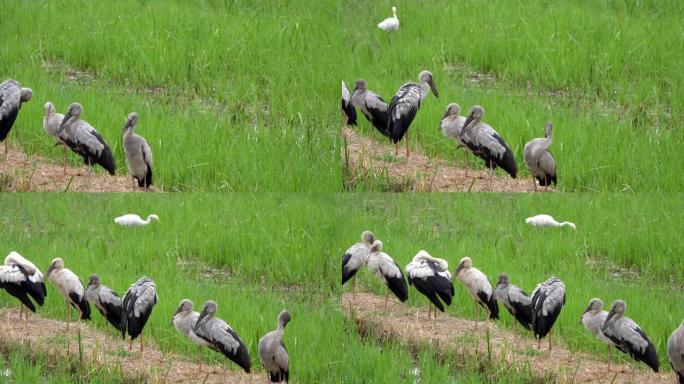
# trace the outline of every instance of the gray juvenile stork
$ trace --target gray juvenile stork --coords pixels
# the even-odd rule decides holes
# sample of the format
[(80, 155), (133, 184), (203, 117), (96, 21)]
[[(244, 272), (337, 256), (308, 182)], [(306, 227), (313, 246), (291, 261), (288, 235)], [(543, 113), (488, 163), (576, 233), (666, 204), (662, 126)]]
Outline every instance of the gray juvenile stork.
[(0, 84), (0, 142), (5, 142), (5, 154), (8, 154), (8, 147), (6, 139), (17, 117), (22, 104), (31, 100), (32, 94), (32, 90), (29, 88), (22, 88), (18, 81), (9, 79)]
[(492, 176), (497, 166), (500, 167), (509, 174), (512, 178), (516, 178), (517, 170), (516, 162), (512, 151), (502, 138), (492, 127), (480, 121), (485, 112), (481, 106), (476, 105), (472, 107), (461, 132), (460, 138), (472, 152), (478, 157), (483, 160), (486, 166), (492, 171)]
[[(454, 293), (454, 288), (451, 279), (451, 275), (448, 269), (448, 262), (443, 259), (433, 257), (423, 250), (420, 250), (414, 257), (411, 263), (406, 266), (406, 272), (409, 285), (413, 285), (419, 292), (426, 296), (435, 307), (435, 319), (436, 317), (436, 308), (442, 312), (446, 311), (442, 302), (447, 305), (451, 304)], [(430, 316), (430, 304), (428, 310), (428, 320)]]
[(472, 267), (472, 260), (468, 257), (461, 258), (461, 260), (454, 273), (454, 275), (467, 289), (469, 293), (474, 300), (474, 311), (475, 329), (477, 329), (479, 320), (478, 311), (479, 311), (478, 304), (487, 310), (489, 319), (498, 319), (499, 310), (492, 286), (486, 275), (476, 268)]
[(563, 282), (554, 276), (544, 282), (538, 285), (532, 293), (531, 305), (532, 311), (532, 321), (531, 323), (533, 332), (538, 341), (538, 349), (541, 349), (541, 339), (548, 334), (549, 338), (549, 350), (552, 350), (551, 330), (565, 303), (565, 287)]
[(346, 83), (343, 80), (341, 83), (341, 89), (342, 95), (341, 104), (342, 112), (345, 118), (345, 125), (356, 125), (356, 111), (354, 106), (351, 102), (351, 94), (349, 89)]
[(626, 305), (623, 300), (615, 300), (612, 305), (611, 309), (607, 316), (606, 320), (602, 327), (602, 331), (616, 346), (622, 352), (629, 355), (632, 359), (646, 363), (655, 372), (659, 372), (659, 363), (657, 351), (654, 345), (642, 329), (631, 319), (624, 316)]
[[(408, 288), (401, 269), (393, 259), (387, 254), (382, 252), (383, 244), (380, 240), (375, 240), (372, 245), (367, 263), (368, 268), (375, 273), (377, 277), (381, 279), (392, 293), (403, 303), (408, 299)], [(387, 307), (388, 294), (385, 295), (385, 307)]]
[(503, 304), (508, 311), (525, 329), (530, 330), (532, 321), (531, 300), (527, 293), (517, 286), (510, 283), (509, 275), (505, 273), (500, 273), (494, 293), (494, 297)]
[[(188, 299), (184, 299), (180, 302), (179, 306), (173, 316), (171, 322), (177, 331), (187, 337), (201, 349), (203, 347), (207, 347), (216, 350), (212, 344), (201, 338), (195, 333), (194, 329), (200, 314), (192, 309), (194, 309), (194, 303)], [(202, 362), (200, 359), (200, 372), (202, 368)]]
[(67, 146), (65, 142), (60, 138), (59, 134), (59, 130), (62, 120), (63, 122), (64, 115), (56, 112), (54, 105), (49, 101), (45, 103), (44, 108), (45, 115), (44, 116), (44, 122), (43, 126), (45, 131), (47, 135), (55, 138), (56, 142), (55, 146), (62, 146), (63, 150), (63, 174), (66, 174), (67, 156)]
[(289, 382), (289, 370), (288, 353), (283, 341), (285, 328), (291, 319), (291, 314), (286, 310), (282, 310), (278, 316), (278, 324), (276, 330), (269, 332), (261, 338), (258, 343), (258, 349), (260, 358), (269, 376), (270, 383)]
[(524, 160), (532, 176), (535, 192), (537, 188), (537, 184), (535, 178), (539, 181), (539, 185), (546, 188), (552, 183), (555, 185), (557, 181), (556, 166), (555, 160), (549, 150), (552, 143), (552, 123), (548, 122), (545, 127), (545, 138), (535, 138), (524, 145)]
[(450, 103), (447, 107), (446, 111), (440, 123), (439, 128), (446, 137), (456, 140), (458, 144), (457, 144), (456, 149), (463, 147), (464, 149), (464, 158), (465, 178), (468, 174), (468, 159), (467, 155), (470, 147), (467, 146), (470, 144), (462, 140), (461, 134), (466, 118), (459, 115), (461, 108), (457, 103)]
[(118, 294), (108, 287), (101, 284), (101, 278), (96, 274), (89, 276), (89, 282), (85, 293), (85, 297), (88, 302), (96, 307), (99, 312), (116, 330), (121, 331), (122, 305), (122, 301)]
[(135, 112), (131, 112), (128, 117), (125, 125), (123, 129), (123, 147), (129, 172), (140, 188), (148, 189), (152, 184), (152, 170), (153, 160), (150, 146), (144, 138), (138, 135), (133, 132), (138, 120), (138, 114)]
[(589, 332), (590, 331), (595, 337), (603, 342), (607, 345), (608, 353), (608, 371), (610, 371), (611, 361), (611, 347), (616, 345), (603, 333), (602, 328), (603, 325), (608, 316), (608, 312), (602, 309), (604, 305), (601, 299), (597, 298), (592, 298), (588, 306), (579, 320)]
[(109, 174), (114, 175), (116, 167), (113, 155), (109, 147), (99, 133), (89, 123), (79, 118), (84, 108), (78, 103), (72, 103), (69, 108), (63, 119), (58, 132), (60, 139), (75, 153), (79, 155), (83, 158), (85, 164), (89, 165), (89, 174), (92, 174), (92, 164), (98, 164), (110, 173)]
[(358, 108), (370, 123), (385, 137), (390, 137), (387, 128), (388, 117), (387, 112), (388, 106), (384, 99), (368, 89), (366, 80), (360, 79), (356, 81), (356, 83), (351, 98), (351, 102), (354, 107)]
[(668, 356), (672, 367), (677, 376), (679, 384), (684, 384), (684, 320), (680, 325), (671, 335), (668, 340), (667, 344)]
[(142, 354), (144, 348), (143, 341), (143, 329), (151, 314), (154, 306), (158, 302), (158, 297), (156, 291), (156, 285), (154, 281), (148, 277), (144, 276), (130, 286), (124, 296), (122, 303), (121, 332), (124, 340), (127, 332), (131, 338), (129, 346), (129, 352), (132, 348), (132, 343), (135, 338), (140, 336), (140, 349)]
[(90, 320), (90, 307), (85, 297), (85, 290), (78, 276), (68, 269), (64, 267), (64, 261), (60, 258), (54, 258), (46, 272), (47, 277), (50, 282), (57, 287), (65, 302), (67, 308), (66, 313), (66, 319), (67, 331), (69, 328), (70, 308), (73, 307), (79, 311), (78, 321), (83, 320)]
[(0, 266), (0, 288), (18, 299), (23, 305), (20, 306), (19, 317), (21, 321), (24, 306), (28, 307), (32, 312), (36, 312), (36, 308), (30, 298), (32, 298), (38, 305), (42, 306), (47, 293), (45, 285), (43, 281), (43, 276), (41, 272), (34, 264), (23, 257), (16, 252), (13, 251), (5, 258), (4, 265)]
[(398, 143), (406, 134), (406, 149), (407, 159), (409, 156), (409, 139), (408, 130), (420, 107), (422, 102), (431, 91), (438, 98), (438, 92), (434, 82), (432, 73), (425, 70), (419, 73), (419, 84), (413, 83), (406, 83), (401, 86), (391, 101), (388, 110), (388, 127), (387, 129), (391, 139), (395, 144), (395, 157), (398, 153)]
[(212, 345), (214, 350), (218, 351), (242, 368), (245, 372), (250, 373), (251, 364), (249, 354), (246, 346), (238, 335), (226, 322), (214, 316), (219, 306), (213, 300), (209, 300), (205, 304), (194, 327), (195, 334)]
[(361, 242), (353, 245), (348, 249), (345, 252), (342, 257), (342, 285), (344, 285), (349, 279), (354, 278), (352, 291), (353, 295), (355, 299), (355, 275), (367, 262), (370, 252), (371, 246), (375, 239), (373, 233), (369, 231), (364, 231), (361, 236)]

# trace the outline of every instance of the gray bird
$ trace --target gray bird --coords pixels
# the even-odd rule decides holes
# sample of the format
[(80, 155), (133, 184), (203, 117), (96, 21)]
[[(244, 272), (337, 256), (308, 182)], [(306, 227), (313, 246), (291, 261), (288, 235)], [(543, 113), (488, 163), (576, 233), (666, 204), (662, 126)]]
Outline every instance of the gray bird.
[(145, 139), (133, 132), (139, 116), (136, 112), (131, 112), (128, 117), (125, 125), (123, 129), (123, 145), (128, 169), (133, 179), (137, 181), (138, 187), (148, 189), (152, 184), (152, 168), (153, 162), (151, 148)]
[(427, 96), (431, 90), (435, 97), (439, 97), (437, 89), (431, 72), (424, 70), (419, 73), (419, 84), (410, 82), (402, 85), (392, 99), (388, 108), (388, 127), (387, 129), (391, 139), (395, 144), (395, 156), (397, 155), (398, 149), (398, 143), (406, 134), (406, 147), (407, 159), (409, 156), (409, 141), (408, 130), (420, 107), (422, 102)]
[(603, 309), (604, 304), (600, 298), (593, 298), (584, 312), (580, 319), (580, 321), (588, 331), (589, 331), (598, 339), (605, 343), (608, 348), (608, 371), (610, 371), (611, 357), (611, 348), (616, 345), (603, 333), (602, 328), (608, 316), (608, 312)]
[(684, 384), (684, 320), (680, 325), (672, 334), (669, 338), (667, 344), (668, 356), (672, 367), (677, 376), (679, 384)]
[[(173, 316), (171, 322), (177, 331), (187, 337), (201, 349), (201, 347), (207, 347), (216, 350), (213, 345), (200, 337), (195, 333), (194, 329), (200, 314), (192, 309), (194, 309), (194, 303), (188, 299), (183, 299), (179, 304), (179, 306)], [(200, 361), (200, 372), (202, 368), (202, 364)]]
[(151, 314), (154, 306), (158, 301), (155, 282), (148, 277), (144, 276), (130, 286), (124, 296), (122, 303), (121, 332), (124, 340), (127, 332), (131, 338), (129, 346), (129, 352), (132, 348), (132, 341), (140, 335), (140, 349), (142, 354), (144, 348), (143, 341), (143, 329)]
[(122, 305), (122, 301), (119, 295), (107, 286), (101, 284), (101, 278), (96, 274), (89, 275), (89, 282), (85, 293), (85, 297), (88, 302), (96, 307), (99, 312), (106, 319), (108, 323), (115, 327), (116, 330), (121, 331)]
[(611, 309), (602, 328), (602, 332), (613, 342), (620, 351), (627, 354), (636, 361), (642, 361), (652, 368), (654, 372), (658, 372), (659, 368), (659, 363), (657, 351), (654, 345), (642, 329), (631, 319), (624, 316), (626, 305), (623, 300), (615, 300), (612, 305)]
[(67, 331), (69, 327), (70, 308), (73, 307), (79, 311), (79, 316), (78, 320), (90, 320), (90, 308), (89, 304), (85, 298), (85, 290), (78, 276), (68, 269), (64, 267), (64, 261), (60, 258), (54, 258), (46, 272), (47, 279), (56, 286), (63, 297), (67, 306), (66, 317)]
[(468, 160), (467, 156), (469, 151), (467, 143), (462, 140), (461, 133), (466, 119), (464, 116), (460, 116), (461, 107), (456, 103), (449, 103), (444, 115), (440, 123), (439, 128), (446, 137), (456, 140), (458, 144), (456, 148), (464, 147), (464, 158), (465, 178), (468, 174)]
[(552, 143), (553, 126), (551, 122), (548, 122), (545, 127), (545, 138), (535, 138), (524, 145), (524, 160), (532, 176), (535, 190), (537, 189), (537, 185), (535, 178), (539, 181), (539, 185), (546, 188), (552, 183), (555, 185), (557, 181), (556, 166), (555, 160), (549, 150)]
[(492, 171), (492, 176), (497, 166), (501, 168), (509, 174), (512, 178), (516, 178), (517, 170), (517, 165), (512, 151), (500, 135), (492, 127), (485, 123), (481, 122), (485, 110), (481, 106), (477, 105), (472, 107), (467, 117), (460, 135), (461, 139), (466, 145), (469, 150), (475, 155), (484, 161), (485, 165)]
[(55, 138), (56, 142), (55, 146), (60, 145), (62, 146), (64, 152), (63, 169), (63, 173), (66, 174), (67, 154), (67, 150), (68, 146), (66, 144), (59, 135), (59, 129), (63, 120), (64, 116), (63, 114), (57, 113), (53, 103), (48, 101), (44, 106), (44, 122), (43, 126), (46, 134)]
[(387, 112), (388, 106), (384, 99), (368, 89), (366, 80), (360, 79), (356, 81), (355, 87), (351, 96), (351, 102), (354, 107), (358, 108), (370, 123), (385, 137), (390, 137), (387, 128), (388, 117)]
[(494, 297), (503, 304), (508, 311), (525, 329), (530, 330), (531, 328), (532, 316), (531, 299), (525, 291), (515, 285), (511, 284), (509, 275), (505, 273), (500, 273), (494, 293)]
[(356, 111), (354, 106), (351, 102), (351, 94), (349, 89), (346, 83), (343, 80), (341, 83), (341, 91), (342, 95), (341, 104), (342, 111), (345, 118), (345, 125), (356, 125)]
[(213, 300), (209, 300), (205, 304), (194, 327), (194, 331), (196, 335), (212, 345), (214, 350), (218, 351), (242, 368), (245, 372), (250, 373), (251, 364), (249, 354), (246, 346), (238, 335), (226, 322), (214, 316), (219, 306)]
[(89, 165), (89, 174), (92, 174), (92, 164), (98, 164), (108, 171), (109, 174), (114, 175), (116, 167), (114, 158), (112, 152), (100, 134), (90, 124), (85, 121), (80, 119), (83, 109), (79, 103), (72, 103), (69, 108), (63, 119), (58, 132), (60, 139), (75, 153), (79, 155), (83, 158), (85, 164)]
[(271, 383), (289, 382), (289, 368), (288, 353), (283, 341), (285, 328), (291, 319), (291, 314), (286, 310), (282, 310), (278, 316), (278, 324), (276, 330), (269, 332), (260, 339), (258, 345), (259, 356), (269, 377)]
[(354, 299), (355, 295), (355, 274), (367, 263), (370, 252), (371, 246), (375, 239), (373, 233), (369, 231), (364, 231), (361, 236), (361, 242), (353, 245), (348, 249), (345, 252), (342, 257), (342, 285), (344, 285), (349, 279), (354, 278), (352, 291)]
[(22, 88), (19, 82), (9, 79), (0, 84), (0, 142), (5, 142), (5, 155), (8, 151), (8, 147), (6, 138), (14, 124), (20, 109), (23, 103), (30, 101), (32, 94), (32, 90), (29, 88)]
[(497, 301), (494, 296), (494, 292), (491, 283), (485, 274), (478, 269), (472, 266), (472, 260), (468, 257), (462, 258), (453, 275), (465, 286), (474, 301), (474, 312), (475, 328), (477, 329), (479, 318), (479, 309), (478, 304), (487, 310), (489, 319), (498, 319), (499, 310)]
[(531, 324), (533, 332), (538, 341), (538, 349), (541, 349), (541, 339), (548, 335), (549, 337), (549, 350), (552, 350), (551, 330), (565, 303), (565, 287), (563, 282), (556, 277), (552, 277), (547, 280), (536, 287), (532, 293), (531, 303), (532, 315), (532, 319)]

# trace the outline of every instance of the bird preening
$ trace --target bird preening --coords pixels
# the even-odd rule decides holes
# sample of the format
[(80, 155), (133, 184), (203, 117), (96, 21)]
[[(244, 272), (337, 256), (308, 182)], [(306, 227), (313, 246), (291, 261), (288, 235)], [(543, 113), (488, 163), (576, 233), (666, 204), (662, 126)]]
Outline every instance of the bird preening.
[(15, 80), (8, 79), (0, 84), (0, 142), (5, 142), (5, 155), (8, 151), (7, 137), (15, 122), (23, 103), (30, 101), (32, 97), (32, 89), (21, 87), (20, 83)]
[[(427, 297), (431, 304), (435, 306), (435, 318), (437, 308), (442, 312), (446, 311), (444, 305), (451, 305), (454, 294), (454, 288), (451, 281), (452, 277), (448, 269), (448, 262), (443, 259), (433, 257), (425, 251), (421, 249), (414, 257), (411, 263), (406, 266), (406, 271), (409, 285), (413, 286), (421, 293)], [(428, 319), (430, 316), (430, 306), (428, 306)]]

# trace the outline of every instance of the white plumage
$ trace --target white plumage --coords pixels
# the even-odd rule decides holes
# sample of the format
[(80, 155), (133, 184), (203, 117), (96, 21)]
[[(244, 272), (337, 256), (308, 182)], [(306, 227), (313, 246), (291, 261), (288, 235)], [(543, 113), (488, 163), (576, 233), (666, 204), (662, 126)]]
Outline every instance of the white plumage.
[(193, 302), (189, 299), (185, 299), (180, 302), (179, 306), (173, 316), (172, 323), (177, 331), (190, 339), (194, 343), (201, 347), (208, 347), (213, 349), (213, 345), (201, 338), (195, 333), (194, 328), (199, 317), (199, 313), (193, 310), (194, 306)]
[(455, 271), (454, 276), (464, 285), (475, 302), (474, 311), (474, 315), (477, 328), (478, 316), (478, 304), (488, 311), (490, 319), (498, 319), (498, 303), (494, 297), (492, 285), (486, 275), (476, 268), (472, 267), (472, 260), (468, 257), (463, 257)]
[(400, 301), (405, 302), (408, 298), (408, 288), (401, 269), (393, 259), (387, 254), (382, 252), (383, 244), (380, 240), (375, 240), (371, 248), (367, 263), (368, 268), (379, 278), (385, 283), (385, 284), (395, 295)]
[(18, 81), (8, 79), (0, 84), (0, 142), (5, 142), (5, 153), (7, 153), (8, 149), (6, 138), (14, 124), (20, 109), (23, 103), (30, 101), (32, 94), (32, 90), (28, 88), (22, 88)]
[(398, 19), (396, 15), (396, 8), (394, 5), (392, 8), (393, 16), (384, 20), (378, 24), (378, 28), (389, 32), (398, 30), (400, 24)]
[(156, 214), (152, 214), (148, 215), (147, 219), (143, 220), (139, 215), (135, 214), (125, 214), (114, 219), (115, 223), (125, 227), (134, 227), (145, 226), (151, 223), (152, 220), (157, 220), (155, 221), (160, 222), (158, 217)]
[(458, 144), (457, 148), (462, 146), (464, 149), (464, 167), (466, 170), (465, 176), (467, 177), (468, 171), (468, 166), (467, 155), (469, 151), (467, 145), (463, 140), (461, 135), (466, 118), (460, 115), (461, 107), (456, 103), (450, 103), (447, 107), (446, 111), (440, 123), (440, 129), (446, 137), (456, 140)]
[[(29, 297), (33, 298), (35, 302), (42, 306), (47, 295), (42, 273), (33, 263), (26, 259), (13, 250), (5, 259), (4, 265), (0, 266), (0, 287), (19, 300), (34, 313), (36, 310), (35, 306)], [(23, 307), (20, 307), (20, 319), (23, 312)]]
[(559, 227), (568, 226), (576, 230), (576, 226), (574, 223), (565, 221), (561, 222), (556, 221), (552, 216), (545, 214), (540, 214), (535, 216), (529, 217), (525, 219), (525, 222), (533, 226), (538, 227)]
[(443, 259), (433, 257), (424, 250), (420, 250), (406, 267), (406, 271), (409, 284), (414, 286), (419, 292), (426, 296), (434, 306), (444, 313), (444, 306), (440, 300), (441, 299), (446, 305), (450, 305), (454, 294), (454, 289), (451, 280), (451, 274), (448, 269), (448, 262)]
[(78, 276), (68, 269), (64, 267), (64, 261), (60, 258), (54, 258), (48, 268), (46, 274), (49, 281), (56, 286), (63, 297), (67, 305), (66, 320), (68, 329), (69, 311), (72, 306), (80, 312), (79, 319), (90, 320), (90, 307), (85, 297), (85, 290)]

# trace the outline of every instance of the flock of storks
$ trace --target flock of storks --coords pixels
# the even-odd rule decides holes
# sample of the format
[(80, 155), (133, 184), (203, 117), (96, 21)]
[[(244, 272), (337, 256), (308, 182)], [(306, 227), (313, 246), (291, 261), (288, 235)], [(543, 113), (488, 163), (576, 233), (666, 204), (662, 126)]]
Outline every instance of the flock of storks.
[[(453, 275), (466, 289), (474, 301), (475, 330), (478, 326), (478, 307), (483, 307), (491, 320), (499, 318), (498, 302), (502, 303), (511, 315), (527, 330), (531, 330), (538, 341), (537, 348), (541, 348), (541, 339), (548, 335), (551, 350), (551, 330), (565, 303), (565, 286), (560, 279), (553, 277), (536, 286), (531, 295), (511, 283), (509, 275), (503, 272), (499, 276), (494, 288), (486, 275), (475, 267), (470, 257), (464, 257), (460, 261)], [(445, 311), (445, 305), (450, 305), (455, 294), (452, 277), (446, 260), (433, 257), (423, 250), (419, 251), (405, 269), (407, 280), (402, 269), (383, 249), (383, 243), (369, 231), (363, 231), (360, 242), (351, 246), (342, 256), (342, 284), (353, 278), (352, 302), (355, 298), (355, 277), (357, 272), (365, 266), (372, 271), (401, 302), (408, 301), (409, 284), (429, 299), (428, 314), (429, 320), (431, 305), (435, 307), (433, 318), (436, 318), (436, 310)], [(579, 320), (589, 331), (609, 347), (608, 370), (610, 370), (610, 348), (614, 347), (637, 361), (644, 362), (657, 373), (659, 368), (659, 361), (655, 346), (643, 330), (631, 319), (624, 316), (626, 305), (623, 300), (614, 300), (610, 312), (603, 311), (603, 302), (597, 298), (593, 298)], [(670, 336), (667, 347), (669, 358), (680, 384), (684, 384), (684, 321)], [(387, 292), (385, 300), (387, 306)]]
[[(81, 157), (89, 167), (89, 175), (92, 174), (92, 165), (98, 164), (113, 176), (116, 170), (116, 164), (113, 153), (103, 138), (92, 125), (80, 118), (84, 108), (78, 103), (72, 103), (64, 115), (56, 112), (54, 105), (48, 101), (44, 106), (44, 117), (43, 126), (47, 135), (54, 137), (58, 144), (64, 147), (64, 171), (66, 175), (67, 154), (66, 149), (68, 148)], [(151, 148), (144, 138), (134, 133), (134, 129), (137, 123), (138, 115), (135, 111), (128, 116), (123, 129), (123, 147), (127, 166), (130, 174), (139, 187), (148, 190), (152, 184), (152, 170), (153, 162)], [(5, 142), (5, 154), (8, 150), (6, 138), (14, 124), (23, 103), (30, 101), (33, 91), (29, 88), (24, 88), (15, 80), (9, 79), (0, 84), (0, 142)]]
[[(130, 336), (129, 352), (131, 351), (133, 340), (140, 336), (140, 351), (143, 352), (143, 330), (158, 299), (155, 282), (148, 277), (143, 277), (131, 285), (122, 298), (110, 288), (102, 284), (99, 276), (94, 274), (89, 277), (88, 285), (84, 288), (78, 276), (64, 266), (64, 261), (60, 258), (54, 258), (47, 270), (47, 279), (58, 289), (66, 304), (66, 322), (68, 331), (71, 309), (78, 311), (78, 320), (90, 320), (90, 304), (94, 305), (108, 323), (121, 333), (123, 338)], [(193, 302), (185, 298), (180, 303), (172, 318), (171, 322), (178, 331), (200, 347), (205, 347), (221, 353), (249, 373), (251, 365), (247, 347), (235, 331), (223, 320), (215, 316), (219, 305), (213, 300), (206, 301), (200, 314), (193, 310)], [(47, 296), (47, 291), (41, 271), (30, 261), (13, 251), (5, 258), (4, 265), (0, 265), (0, 288), (21, 301), (19, 316), (21, 321), (24, 305), (32, 312), (37, 312), (33, 301), (42, 306)], [(278, 316), (278, 324), (276, 330), (269, 332), (259, 339), (258, 346), (259, 355), (271, 382), (287, 382), (289, 378), (288, 354), (283, 341), (285, 327), (290, 320), (290, 313), (284, 309)]]
[[(395, 156), (398, 156), (398, 142), (406, 136), (406, 158), (410, 157), (409, 144), (409, 128), (425, 98), (431, 92), (438, 98), (438, 92), (431, 72), (424, 70), (418, 74), (419, 83), (408, 82), (402, 85), (388, 105), (382, 97), (368, 89), (367, 81), (358, 79), (352, 92), (342, 80), (342, 111), (345, 118), (345, 125), (357, 125), (356, 107), (358, 108), (370, 123), (383, 135), (395, 144)], [(499, 166), (513, 178), (517, 177), (517, 165), (513, 152), (496, 130), (481, 120), (484, 114), (484, 109), (477, 105), (472, 107), (467, 117), (460, 116), (460, 105), (450, 102), (440, 123), (440, 128), (445, 136), (457, 140), (458, 146), (466, 149), (465, 158), (466, 178), (468, 173), (467, 155), (469, 151), (484, 161), (485, 166), (491, 170), (490, 181), (495, 169)], [(524, 156), (525, 162), (533, 178), (534, 187), (536, 191), (538, 181), (540, 186), (547, 187), (557, 182), (556, 163), (549, 150), (552, 143), (552, 125), (549, 121), (545, 128), (545, 137), (532, 139), (524, 146)]]

